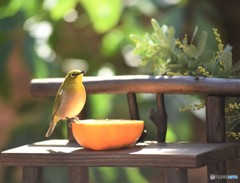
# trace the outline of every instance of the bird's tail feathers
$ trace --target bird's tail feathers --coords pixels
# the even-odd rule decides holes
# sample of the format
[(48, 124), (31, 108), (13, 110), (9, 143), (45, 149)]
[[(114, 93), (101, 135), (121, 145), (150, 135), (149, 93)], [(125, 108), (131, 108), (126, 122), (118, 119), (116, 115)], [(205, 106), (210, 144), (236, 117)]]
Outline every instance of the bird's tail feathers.
[(51, 136), (54, 130), (57, 123), (57, 121), (56, 120), (52, 120), (50, 124), (47, 132), (45, 136), (47, 137)]

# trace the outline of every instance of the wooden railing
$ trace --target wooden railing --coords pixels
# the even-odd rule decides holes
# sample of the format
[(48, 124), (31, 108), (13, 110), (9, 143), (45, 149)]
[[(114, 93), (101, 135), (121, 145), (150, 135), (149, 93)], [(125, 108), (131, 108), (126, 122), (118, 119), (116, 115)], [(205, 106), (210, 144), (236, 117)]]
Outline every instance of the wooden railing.
[[(199, 78), (187, 76), (176, 77), (158, 76), (136, 75), (125, 75), (123, 76), (99, 77), (84, 77), (83, 82), (88, 94), (103, 93), (109, 94), (112, 93), (120, 94), (133, 93), (164, 93), (187, 94), (201, 94), (206, 95), (229, 96), (240, 96), (240, 79), (232, 79), (210, 78)], [(32, 79), (30, 89), (33, 96), (55, 96), (58, 89), (64, 78), (47, 78), (45, 79)]]

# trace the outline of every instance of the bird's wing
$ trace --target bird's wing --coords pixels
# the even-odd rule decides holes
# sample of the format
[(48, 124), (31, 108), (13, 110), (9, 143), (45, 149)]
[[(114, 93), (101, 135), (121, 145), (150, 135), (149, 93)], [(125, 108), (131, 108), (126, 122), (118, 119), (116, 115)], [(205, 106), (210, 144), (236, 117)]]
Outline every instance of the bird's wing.
[(53, 103), (52, 117), (53, 117), (59, 108), (60, 107), (62, 98), (63, 90), (61, 87), (57, 93), (56, 97), (55, 98), (54, 105)]

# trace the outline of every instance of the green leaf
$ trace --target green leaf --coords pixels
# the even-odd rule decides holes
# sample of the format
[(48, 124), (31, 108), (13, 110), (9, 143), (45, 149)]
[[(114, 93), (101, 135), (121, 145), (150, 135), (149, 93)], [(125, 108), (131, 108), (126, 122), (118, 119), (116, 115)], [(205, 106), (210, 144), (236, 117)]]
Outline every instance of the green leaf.
[(232, 71), (231, 71), (234, 76), (238, 74), (240, 70), (240, 60), (239, 60), (235, 63), (234, 64), (232, 68)]
[(224, 67), (225, 72), (229, 75), (232, 69), (232, 51), (231, 53), (232, 47), (228, 45), (227, 45), (224, 50), (224, 53), (222, 57), (223, 61)]
[(99, 1), (91, 0), (81, 0), (80, 2), (83, 6), (87, 12), (90, 18), (91, 24), (92, 22), (93, 27), (97, 33), (103, 33), (110, 30), (112, 28), (117, 24), (120, 18), (122, 10), (122, 1), (120, 0), (110, 0), (112, 1), (106, 0), (97, 0)]
[(155, 33), (156, 32), (161, 31), (161, 28), (158, 23), (155, 19), (151, 19), (151, 23), (153, 27)]
[(190, 44), (190, 46), (185, 49), (186, 54), (187, 54), (191, 57), (195, 59), (198, 59), (203, 53), (205, 49), (208, 35), (207, 32), (203, 31), (202, 32), (198, 41), (197, 46), (196, 46), (192, 44)]
[(197, 44), (197, 48), (198, 48), (201, 55), (204, 51), (206, 47), (207, 40), (208, 36), (208, 33), (206, 31), (202, 31)]
[(190, 45), (189, 47), (185, 49), (185, 53), (191, 57), (195, 59), (196, 59), (201, 55), (201, 51), (195, 46), (194, 45)]
[(168, 30), (168, 27), (167, 26), (163, 26), (161, 27), (157, 26), (154, 24), (153, 24), (155, 27), (154, 32), (151, 36), (154, 41), (158, 44), (159, 44), (163, 47), (168, 47), (168, 40), (166, 35)]
[(50, 8), (50, 13), (51, 17), (55, 20), (58, 20), (62, 18), (69, 10), (74, 9), (76, 5), (78, 2), (78, 0), (58, 0), (56, 5), (51, 9)]
[(196, 35), (198, 31), (198, 26), (196, 26), (193, 33), (191, 41), (191, 45), (192, 44)]
[(168, 30), (167, 38), (169, 47), (170, 49), (174, 49), (175, 45), (175, 40), (176, 42), (175, 37), (175, 29), (173, 27), (169, 27)]
[(104, 36), (102, 39), (102, 52), (106, 55), (111, 55), (115, 54), (118, 50), (118, 49), (120, 46), (120, 44), (124, 38), (124, 36), (122, 32), (120, 30), (116, 29), (117, 30), (114, 30), (105, 35)]
[(147, 33), (144, 38), (138, 37), (140, 36), (135, 35), (131, 34), (133, 35), (130, 35), (131, 40), (134, 42), (135, 42), (136, 45), (133, 51), (134, 54), (142, 55), (142, 54), (146, 53), (146, 52), (148, 48), (149, 35)]
[(139, 44), (143, 43), (143, 38), (142, 38), (139, 36), (132, 34), (131, 33), (130, 38), (134, 43), (135, 41), (135, 44)]
[(0, 18), (3, 18), (14, 15), (15, 14), (23, 7), (24, 1), (25, 0), (12, 0), (5, 6), (0, 7)]
[(24, 2), (22, 6), (23, 12), (24, 10), (24, 15), (27, 17), (35, 16), (36, 14), (37, 13), (38, 13), (40, 8), (38, 7), (42, 7), (42, 1), (30, 0), (26, 0), (28, 1), (22, 1)]

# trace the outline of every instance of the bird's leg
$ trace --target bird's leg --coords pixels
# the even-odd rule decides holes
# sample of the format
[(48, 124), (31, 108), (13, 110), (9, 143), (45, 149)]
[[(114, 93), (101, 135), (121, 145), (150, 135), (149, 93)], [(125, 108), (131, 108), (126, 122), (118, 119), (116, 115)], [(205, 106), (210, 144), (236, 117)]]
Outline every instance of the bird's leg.
[(71, 128), (72, 127), (72, 123), (74, 123), (79, 122), (79, 118), (77, 117), (73, 117), (71, 118), (67, 117), (65, 118), (69, 121), (68, 126), (69, 127)]

